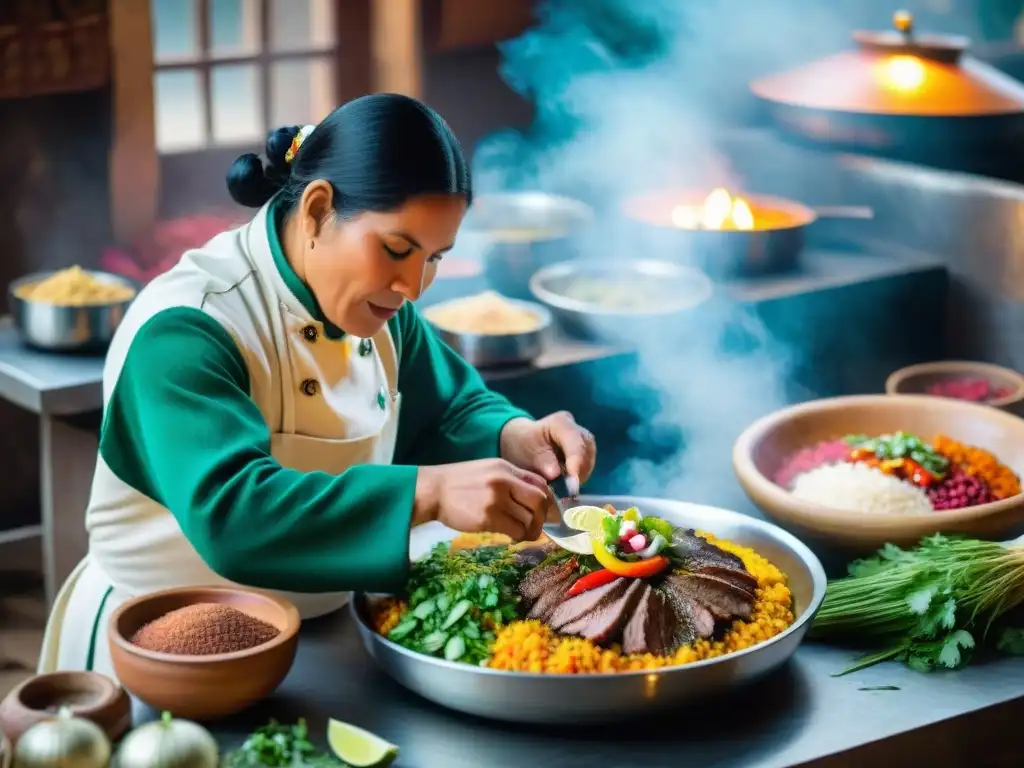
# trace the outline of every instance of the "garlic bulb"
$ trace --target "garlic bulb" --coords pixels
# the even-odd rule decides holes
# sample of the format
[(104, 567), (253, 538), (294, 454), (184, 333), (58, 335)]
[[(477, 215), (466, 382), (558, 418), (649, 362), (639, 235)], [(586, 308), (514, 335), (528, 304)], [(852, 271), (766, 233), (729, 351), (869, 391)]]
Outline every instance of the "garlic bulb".
[(101, 728), (91, 721), (74, 716), (70, 709), (63, 707), (57, 717), (37, 724), (24, 733), (18, 741), (15, 753), (14, 768), (107, 768), (111, 755), (111, 746), (108, 738)]
[(173, 719), (166, 711), (161, 720), (145, 724), (131, 731), (123, 741), (118, 751), (117, 768), (219, 768), (219, 751), (215, 739), (204, 727), (190, 721)]

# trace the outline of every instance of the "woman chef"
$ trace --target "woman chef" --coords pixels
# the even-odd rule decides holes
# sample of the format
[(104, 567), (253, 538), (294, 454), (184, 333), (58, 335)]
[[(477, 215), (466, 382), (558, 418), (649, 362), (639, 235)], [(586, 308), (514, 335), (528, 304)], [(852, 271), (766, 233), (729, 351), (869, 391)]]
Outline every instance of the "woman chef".
[(228, 188), (236, 202), (260, 209), (251, 222), (185, 254), (178, 264), (141, 291), (115, 335), (103, 371), (105, 411), (87, 520), (90, 553), (62, 587), (49, 621), (39, 670), (92, 669), (112, 676), (105, 635), (112, 610), (133, 596), (172, 587), (232, 583), (285, 592), (306, 618), (337, 610), (350, 590), (388, 591), (401, 587), (408, 574), (410, 527), (436, 520), (460, 532), (496, 531), (518, 540), (537, 538), (550, 502), (545, 483), (566, 472), (585, 481), (593, 467), (596, 450), (592, 436), (564, 412), (535, 421), (485, 386), (475, 371), (433, 335), (412, 305), (432, 282), (439, 262), (451, 247), (472, 196), (468, 167), (451, 129), (434, 111), (412, 98), (379, 93), (345, 104), (316, 127), (278, 129), (266, 141), (267, 167), (253, 154), (240, 156), (228, 173)]

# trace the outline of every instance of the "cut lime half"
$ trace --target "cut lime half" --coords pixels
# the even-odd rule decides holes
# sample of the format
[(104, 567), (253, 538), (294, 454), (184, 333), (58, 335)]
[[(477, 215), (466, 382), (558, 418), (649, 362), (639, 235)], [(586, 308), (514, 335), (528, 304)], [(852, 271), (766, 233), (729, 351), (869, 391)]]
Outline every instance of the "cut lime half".
[(576, 506), (565, 511), (565, 522), (567, 526), (575, 530), (582, 531), (593, 536), (601, 536), (603, 529), (603, 520), (611, 515), (607, 510), (600, 507), (586, 506)]
[(341, 761), (354, 768), (382, 768), (391, 764), (397, 756), (399, 750), (397, 746), (365, 730), (347, 723), (331, 719), (328, 725), (328, 742), (333, 752)]

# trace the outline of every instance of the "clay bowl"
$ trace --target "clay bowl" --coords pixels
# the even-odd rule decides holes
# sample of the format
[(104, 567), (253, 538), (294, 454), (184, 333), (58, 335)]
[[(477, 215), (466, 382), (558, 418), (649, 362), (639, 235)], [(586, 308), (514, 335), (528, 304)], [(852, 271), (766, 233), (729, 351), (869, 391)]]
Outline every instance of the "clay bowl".
[[(63, 707), (69, 707), (76, 716), (90, 720), (100, 726), (112, 741), (119, 739), (131, 725), (131, 704), (127, 693), (117, 682), (97, 673), (64, 671), (32, 677), (15, 687), (0, 704), (0, 728), (15, 745), (24, 732), (38, 723), (51, 718)], [(0, 768), (4, 765), (0, 759)]]
[(864, 395), (817, 400), (782, 409), (753, 423), (740, 435), (733, 448), (733, 466), (741, 486), (755, 505), (769, 518), (805, 538), (860, 551), (874, 550), (887, 542), (911, 546), (927, 535), (939, 532), (967, 534), (981, 538), (1010, 538), (1024, 526), (1024, 495), (959, 510), (938, 511), (925, 515), (869, 515), (830, 508), (798, 499), (771, 480), (787, 458), (800, 449), (850, 434), (883, 434), (902, 430), (929, 439), (942, 432), (959, 441), (987, 450), (1020, 475), (1024, 470), (1024, 420), (997, 409), (964, 401), (918, 395)]
[[(209, 720), (233, 714), (265, 698), (277, 688), (292, 667), (297, 647), (300, 618), (295, 606), (283, 598), (236, 588), (207, 587), (171, 589), (138, 597), (122, 605), (111, 618), (108, 633), (110, 651), (115, 672), (126, 689), (149, 706), (185, 719)], [(146, 624), (172, 611), (197, 603), (219, 603), (228, 605), (279, 628), (280, 634), (265, 644), (239, 652), (194, 656), (166, 654), (145, 650), (130, 642), (136, 631)]]
[(963, 378), (986, 379), (996, 387), (1009, 389), (1010, 393), (1003, 397), (986, 401), (985, 405), (1002, 409), (1019, 416), (1024, 416), (1024, 376), (1011, 369), (988, 363), (968, 361), (936, 361), (901, 368), (890, 375), (886, 381), (885, 389), (888, 394), (927, 394), (927, 389), (937, 383)]

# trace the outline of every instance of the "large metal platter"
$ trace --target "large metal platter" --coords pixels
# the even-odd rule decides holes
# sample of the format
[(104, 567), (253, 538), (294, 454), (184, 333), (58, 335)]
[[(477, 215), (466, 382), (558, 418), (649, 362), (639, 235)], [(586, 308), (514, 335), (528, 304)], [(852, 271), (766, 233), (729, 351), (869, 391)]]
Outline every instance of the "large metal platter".
[[(816, 556), (795, 537), (775, 526), (732, 511), (676, 501), (624, 496), (607, 497), (583, 496), (580, 503), (601, 505), (609, 502), (619, 509), (636, 506), (644, 513), (663, 517), (676, 525), (701, 529), (758, 551), (787, 574), (794, 599), (795, 622), (788, 630), (758, 646), (723, 657), (658, 671), (594, 675), (550, 675), (504, 672), (446, 661), (411, 652), (374, 632), (367, 621), (367, 594), (356, 594), (350, 605), (366, 650), (385, 671), (403, 686), (436, 703), (455, 710), (494, 719), (528, 723), (563, 723), (607, 721), (688, 702), (755, 680), (786, 662), (800, 644), (825, 594), (826, 576)], [(415, 530), (412, 557), (423, 556), (435, 543), (455, 536), (449, 529), (433, 524)]]

